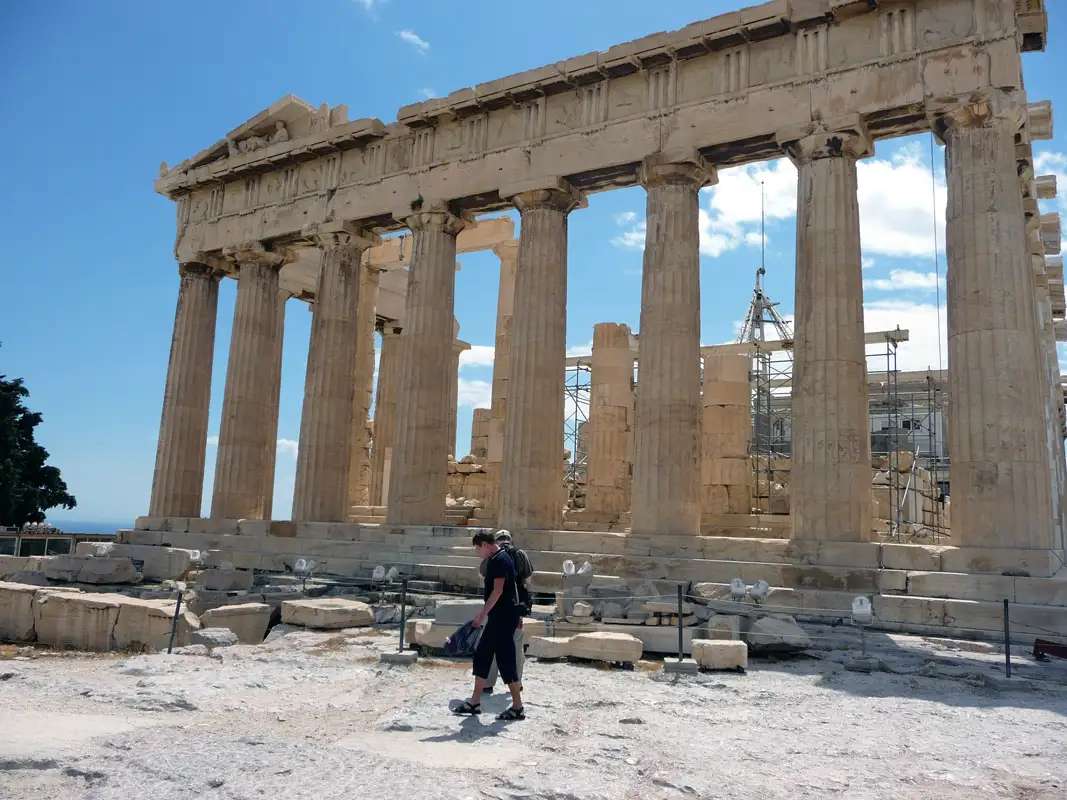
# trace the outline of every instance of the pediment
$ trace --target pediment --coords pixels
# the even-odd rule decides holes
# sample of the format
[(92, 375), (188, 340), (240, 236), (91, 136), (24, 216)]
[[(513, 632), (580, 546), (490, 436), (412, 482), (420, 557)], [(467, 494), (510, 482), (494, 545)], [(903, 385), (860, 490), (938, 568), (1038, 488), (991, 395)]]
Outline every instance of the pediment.
[(160, 178), (171, 173), (188, 171), (214, 162), (220, 159), (275, 147), (319, 133), (324, 133), (331, 127), (347, 123), (348, 107), (343, 105), (331, 108), (326, 103), (317, 108), (290, 93), (227, 133), (225, 137), (175, 167), (161, 165)]

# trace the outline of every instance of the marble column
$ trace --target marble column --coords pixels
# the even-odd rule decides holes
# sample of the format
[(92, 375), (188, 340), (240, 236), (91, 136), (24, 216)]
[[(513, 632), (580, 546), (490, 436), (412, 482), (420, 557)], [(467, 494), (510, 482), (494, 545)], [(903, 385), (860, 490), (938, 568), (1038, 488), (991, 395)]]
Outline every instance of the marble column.
[(489, 515), (495, 515), (499, 510), (500, 477), (503, 458), (505, 424), (507, 412), (508, 382), (511, 356), (512, 326), (516, 274), (518, 262), (519, 240), (515, 239), (498, 245), (493, 248), (500, 260), (500, 266), (490, 412), (486, 466), (487, 484), (485, 507)]
[(374, 390), (374, 361), (376, 334), (376, 310), (379, 282), (381, 271), (365, 265), (360, 273), (359, 308), (356, 319), (355, 390), (353, 408), (351, 464), (349, 469), (347, 506), (370, 506), (372, 426), (370, 422), (370, 413)]
[(277, 347), (274, 352), (273, 375), (271, 380), (268, 404), (272, 411), (268, 427), (269, 434), (264, 435), (265, 461), (263, 499), (264, 497), (264, 519), (272, 519), (278, 444), (279, 410), (285, 319), (287, 304), (292, 295), (284, 289), (279, 289), (275, 308), (278, 337)]
[(1015, 157), (1015, 138), (1024, 108), (1008, 95), (998, 94), (934, 114), (935, 129), (946, 145), (947, 201), (948, 423), (953, 542), (959, 546), (1044, 549), (1054, 547), (1049, 456), (1046, 446), (1037, 350), (1033, 279)]
[(358, 229), (347, 223), (333, 223), (319, 227), (312, 238), (321, 250), (320, 266), (316, 289), (307, 365), (293, 501), (293, 521), (343, 522), (347, 516), (355, 391), (354, 377), (357, 346), (357, 313), (360, 309), (361, 257), (364, 249), (374, 243)]
[(560, 529), (562, 525), (563, 488), (564, 410), (567, 285), (567, 236), (568, 214), (581, 203), (580, 194), (560, 180), (553, 186), (500, 193), (510, 198), (521, 214), (520, 246), (515, 285), (505, 427), (500, 484), (498, 525), (511, 529)]
[(861, 251), (857, 183), (857, 160), (873, 153), (872, 145), (857, 121), (851, 130), (820, 133), (781, 143), (798, 170), (798, 208), (796, 254), (794, 364), (792, 378), (792, 486), (791, 509), (793, 538), (828, 541), (869, 541), (871, 534), (871, 464), (863, 309)]
[(211, 517), (228, 519), (269, 519), (268, 476), (273, 476), (273, 462), (276, 450), (277, 405), (283, 317), (280, 313), (279, 271), (284, 262), (284, 257), (254, 243), (226, 251), (236, 261), (238, 269), (238, 287), (231, 338), (216, 464)]
[(220, 274), (210, 267), (196, 262), (179, 265), (180, 283), (174, 323), (149, 511), (149, 515), (159, 517), (199, 517), (201, 512)]
[(387, 479), (390, 469), (396, 420), (398, 387), (400, 372), (400, 349), (402, 329), (394, 323), (385, 322), (381, 328), (381, 351), (379, 359), (377, 388), (373, 421), (373, 445), (371, 455), (370, 506), (382, 507), (387, 500), (388, 488)]
[(413, 234), (413, 255), (409, 273), (404, 332), (401, 341), (401, 367), (394, 444), (388, 491), (387, 520), (390, 525), (416, 525), (439, 524), (444, 511), (447, 479), (447, 403), (453, 339), (456, 238), (465, 221), (443, 208), (421, 211), (405, 219)]
[(457, 461), (463, 456), (458, 451), (456, 444), (458, 421), (458, 393), (459, 369), (461, 353), (471, 349), (471, 344), (457, 339), (453, 342), (449, 375), (448, 420), (448, 451)]
[(646, 190), (646, 237), (644, 250), (635, 417), (631, 530), (634, 535), (700, 535), (701, 442), (700, 337), (699, 189), (717, 180), (715, 171), (694, 153), (682, 160), (671, 160), (658, 156), (646, 159), (638, 174)]
[(1064, 456), (1063, 439), (1057, 404), (1063, 406), (1063, 392), (1060, 383), (1060, 377), (1050, 296), (1046, 282), (1038, 286), (1036, 294), (1038, 330), (1038, 363), (1042, 371), (1042, 383), (1045, 441), (1049, 456), (1051, 484), (1050, 491), (1050, 501), (1053, 515), (1054, 545), (1057, 549), (1063, 549), (1065, 534), (1063, 500), (1067, 467)]
[(591, 361), (589, 418), (586, 427), (589, 442), (586, 475), (586, 516), (613, 521), (630, 510), (632, 476), (634, 407), (634, 354), (631, 349), (631, 331), (626, 324), (600, 323), (594, 326)]

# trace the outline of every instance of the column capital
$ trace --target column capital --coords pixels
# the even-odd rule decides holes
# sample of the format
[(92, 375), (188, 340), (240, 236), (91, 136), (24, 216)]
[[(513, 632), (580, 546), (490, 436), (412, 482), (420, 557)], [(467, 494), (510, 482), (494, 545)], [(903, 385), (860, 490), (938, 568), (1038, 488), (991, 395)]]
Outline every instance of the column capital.
[(457, 355), (465, 351), (470, 350), (472, 346), (470, 343), (457, 339), (453, 340), (453, 352)]
[(520, 240), (516, 238), (508, 241), (497, 244), (492, 247), (493, 252), (503, 261), (518, 259)]
[(466, 214), (460, 213), (447, 201), (426, 201), (421, 198), (405, 207), (394, 210), (391, 214), (393, 218), (414, 232), (438, 230), (456, 237), (471, 221)]
[(226, 247), (223, 251), (223, 255), (234, 262), (240, 267), (247, 266), (263, 266), (280, 270), (282, 266), (294, 260), (292, 252), (287, 250), (276, 252), (267, 250), (263, 243), (254, 241)]
[(212, 264), (198, 261), (188, 261), (178, 263), (179, 276), (184, 277), (197, 277), (217, 281), (221, 279), (225, 273), (224, 270)]
[(717, 169), (694, 149), (686, 153), (656, 153), (645, 158), (640, 165), (638, 172), (638, 180), (646, 188), (654, 185), (675, 184), (693, 185), (697, 188), (718, 184)]
[(383, 338), (388, 337), (399, 337), (403, 331), (403, 327), (395, 321), (383, 321), (377, 326)]
[(500, 187), (498, 191), (501, 197), (512, 202), (521, 213), (534, 208), (547, 208), (566, 213), (578, 208), (586, 208), (587, 202), (584, 195), (562, 178), (534, 179)]
[(381, 244), (381, 238), (372, 232), (361, 227), (358, 223), (350, 221), (333, 221), (308, 225), (301, 230), (301, 235), (310, 240), (320, 249), (343, 247), (354, 247), (362, 251)]
[(943, 142), (954, 133), (964, 129), (985, 127), (995, 120), (1006, 120), (1014, 127), (1021, 128), (1027, 119), (1027, 108), (1024, 97), (1020, 93), (1014, 92), (990, 91), (976, 94), (961, 98), (953, 98), (945, 100), (931, 100), (926, 102), (926, 116), (935, 135)]
[(798, 166), (823, 158), (846, 158), (859, 159), (873, 156), (874, 146), (865, 124), (858, 114), (850, 117), (818, 123), (811, 123), (784, 129), (777, 132), (776, 139), (779, 145), (794, 164)]

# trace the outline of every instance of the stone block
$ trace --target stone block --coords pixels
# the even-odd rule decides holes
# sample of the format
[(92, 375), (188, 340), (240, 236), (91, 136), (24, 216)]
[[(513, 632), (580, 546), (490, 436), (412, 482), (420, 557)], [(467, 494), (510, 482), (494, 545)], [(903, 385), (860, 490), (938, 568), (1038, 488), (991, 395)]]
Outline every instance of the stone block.
[[(645, 653), (678, 654), (678, 631), (677, 627), (655, 626), (645, 625), (613, 625), (609, 627), (612, 632), (626, 633), (640, 640)], [(692, 642), (705, 633), (697, 628), (683, 628), (682, 647), (683, 654), (691, 653)]]
[(199, 572), (196, 579), (197, 587), (211, 591), (238, 591), (251, 589), (255, 577), (251, 571), (238, 570), (206, 569)]
[(702, 486), (748, 486), (752, 481), (753, 476), (750, 461), (746, 458), (706, 458), (701, 461)]
[(115, 544), (104, 542), (82, 542), (77, 545), (76, 553), (80, 555), (90, 555), (99, 558), (127, 558), (133, 561), (143, 562), (141, 572), (144, 579), (160, 581), (167, 580), (182, 580), (192, 568), (197, 552), (193, 550), (140, 544)]
[(358, 601), (335, 598), (311, 598), (296, 600), (287, 600), (281, 603), (282, 622), (317, 629), (338, 629), (368, 626), (374, 624), (374, 613), (368, 604)]
[(238, 531), (238, 520), (207, 518), (189, 518), (188, 532), (196, 534), (221, 535), (236, 535)]
[(44, 561), (43, 568), (46, 575), (50, 580), (75, 583), (110, 584), (137, 583), (142, 578), (128, 558), (100, 558), (84, 555), (56, 555)]
[(414, 643), (420, 646), (437, 649), (442, 648), (445, 642), (460, 626), (456, 625), (444, 625), (433, 622), (419, 620), (416, 624), (414, 632)]
[(295, 538), (297, 534), (297, 530), (296, 523), (289, 521), (271, 521), (269, 531), (269, 535), (281, 538)]
[[(1038, 606), (1013, 603), (1009, 605), (1009, 627), (1013, 635), (1050, 637), (1056, 639), (1067, 638), (1067, 608), (1052, 606)], [(960, 600), (945, 600), (946, 622), (952, 626), (965, 629), (980, 630), (999, 633), (1003, 631), (1003, 603)]]
[(265, 603), (242, 603), (231, 605), (224, 605), (208, 610), (201, 615), (201, 625), (205, 628), (226, 628), (233, 632), (242, 644), (259, 644), (263, 642), (269, 623), (272, 611), (271, 606)]
[[(668, 614), (677, 614), (679, 606), (677, 600), (671, 600), (666, 598), (662, 600), (647, 601), (643, 603), (640, 610), (651, 613)], [(683, 615), (693, 614), (694, 610), (694, 605), (683, 601), (681, 608)]]
[(0, 582), (0, 641), (20, 643), (36, 641), (33, 608), (34, 599), (39, 587), (7, 582)]
[(942, 572), (909, 572), (907, 592), (913, 596), (970, 600), (1001, 601), (1007, 599), (1014, 602), (1016, 578), (1005, 576), (976, 574), (978, 575)]
[(878, 591), (884, 593), (903, 592), (907, 591), (908, 577), (909, 573), (902, 570), (896, 570), (884, 569), (877, 572), (877, 587)]
[(192, 646), (200, 645), (211, 648), (232, 646), (239, 643), (237, 635), (232, 631), (228, 629), (220, 627), (212, 627), (194, 631), (191, 637)]
[(189, 519), (182, 517), (150, 517), (146, 516), (136, 518), (134, 528), (139, 531), (189, 532)]
[(34, 598), (34, 625), (38, 642), (60, 649), (72, 649), (95, 652), (105, 652), (115, 649), (114, 633), (123, 599), (117, 595), (41, 591)]
[(801, 565), (844, 567), (855, 567), (877, 569), (880, 565), (879, 543), (869, 542), (844, 542), (789, 540), (762, 540), (757, 561), (771, 561), (776, 559), (764, 556), (775, 552), (783, 562)]
[(946, 600), (897, 595), (875, 595), (873, 599), (874, 613), (876, 620), (884, 622), (915, 625), (946, 626)]
[(236, 533), (241, 536), (260, 537), (265, 537), (271, 535), (271, 522), (267, 520), (245, 520), (243, 519), (238, 521)]
[(565, 658), (569, 653), (571, 637), (553, 637), (535, 636), (528, 639), (527, 657), (535, 658), (554, 659)]
[(754, 652), (773, 653), (802, 651), (811, 647), (812, 643), (808, 634), (798, 626), (792, 617), (784, 616), (767, 616), (753, 621), (745, 635), (745, 640)]
[[(99, 597), (115, 597), (119, 605), (119, 611), (113, 634), (113, 648), (121, 650), (147, 651), (163, 651), (167, 648), (174, 620), (174, 604), (165, 600), (142, 600), (114, 595), (83, 595), (88, 598)], [(173, 646), (185, 646), (191, 644), (191, 634), (201, 627), (198, 618), (184, 607), (179, 616)]]
[(1015, 599), (1018, 603), (1034, 605), (1067, 606), (1067, 577), (1045, 578), (1015, 578)]
[(440, 624), (460, 626), (474, 619), (484, 606), (484, 602), (480, 600), (468, 599), (441, 601), (437, 603), (435, 614), (435, 621)]
[(941, 570), (949, 572), (1002, 574), (1006, 572), (1015, 573), (1026, 573), (1030, 577), (1048, 578), (1055, 574), (1062, 567), (1062, 562), (1055, 551), (1049, 550), (999, 548), (981, 548), (961, 547), (959, 548), (946, 548), (941, 557)]
[(643, 643), (634, 636), (622, 633), (598, 631), (589, 633), (582, 633), (572, 637), (568, 646), (568, 655), (571, 657), (610, 662), (635, 662), (640, 660), (643, 650)]
[(902, 544), (887, 543), (881, 545), (881, 562), (883, 567), (897, 570), (940, 571), (942, 567), (942, 553), (952, 548), (937, 546)]
[(144, 546), (157, 547), (163, 546), (164, 538), (168, 538), (171, 534), (160, 531), (120, 530), (115, 533), (114, 544), (140, 545)]
[(748, 646), (742, 641), (702, 640), (693, 642), (693, 658), (701, 669), (720, 670), (747, 669), (748, 661)]
[[(7, 580), (13, 575), (19, 572), (38, 568), (40, 564), (40, 558), (19, 557), (6, 555), (0, 555), (0, 580)], [(31, 560), (36, 563), (31, 565)]]
[(706, 638), (712, 640), (740, 640), (740, 617), (733, 615), (712, 615), (700, 628), (705, 632)]

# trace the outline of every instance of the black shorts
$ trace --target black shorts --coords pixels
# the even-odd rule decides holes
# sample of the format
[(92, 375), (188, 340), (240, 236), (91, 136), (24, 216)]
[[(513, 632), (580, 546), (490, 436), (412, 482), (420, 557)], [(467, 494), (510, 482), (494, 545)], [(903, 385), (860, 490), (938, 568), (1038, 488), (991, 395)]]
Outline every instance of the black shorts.
[(518, 681), (514, 636), (519, 624), (519, 617), (506, 616), (496, 618), (490, 617), (485, 624), (482, 635), (473, 657), (473, 675), (487, 680), (494, 657), (496, 660), (500, 676), (504, 684), (511, 684)]

